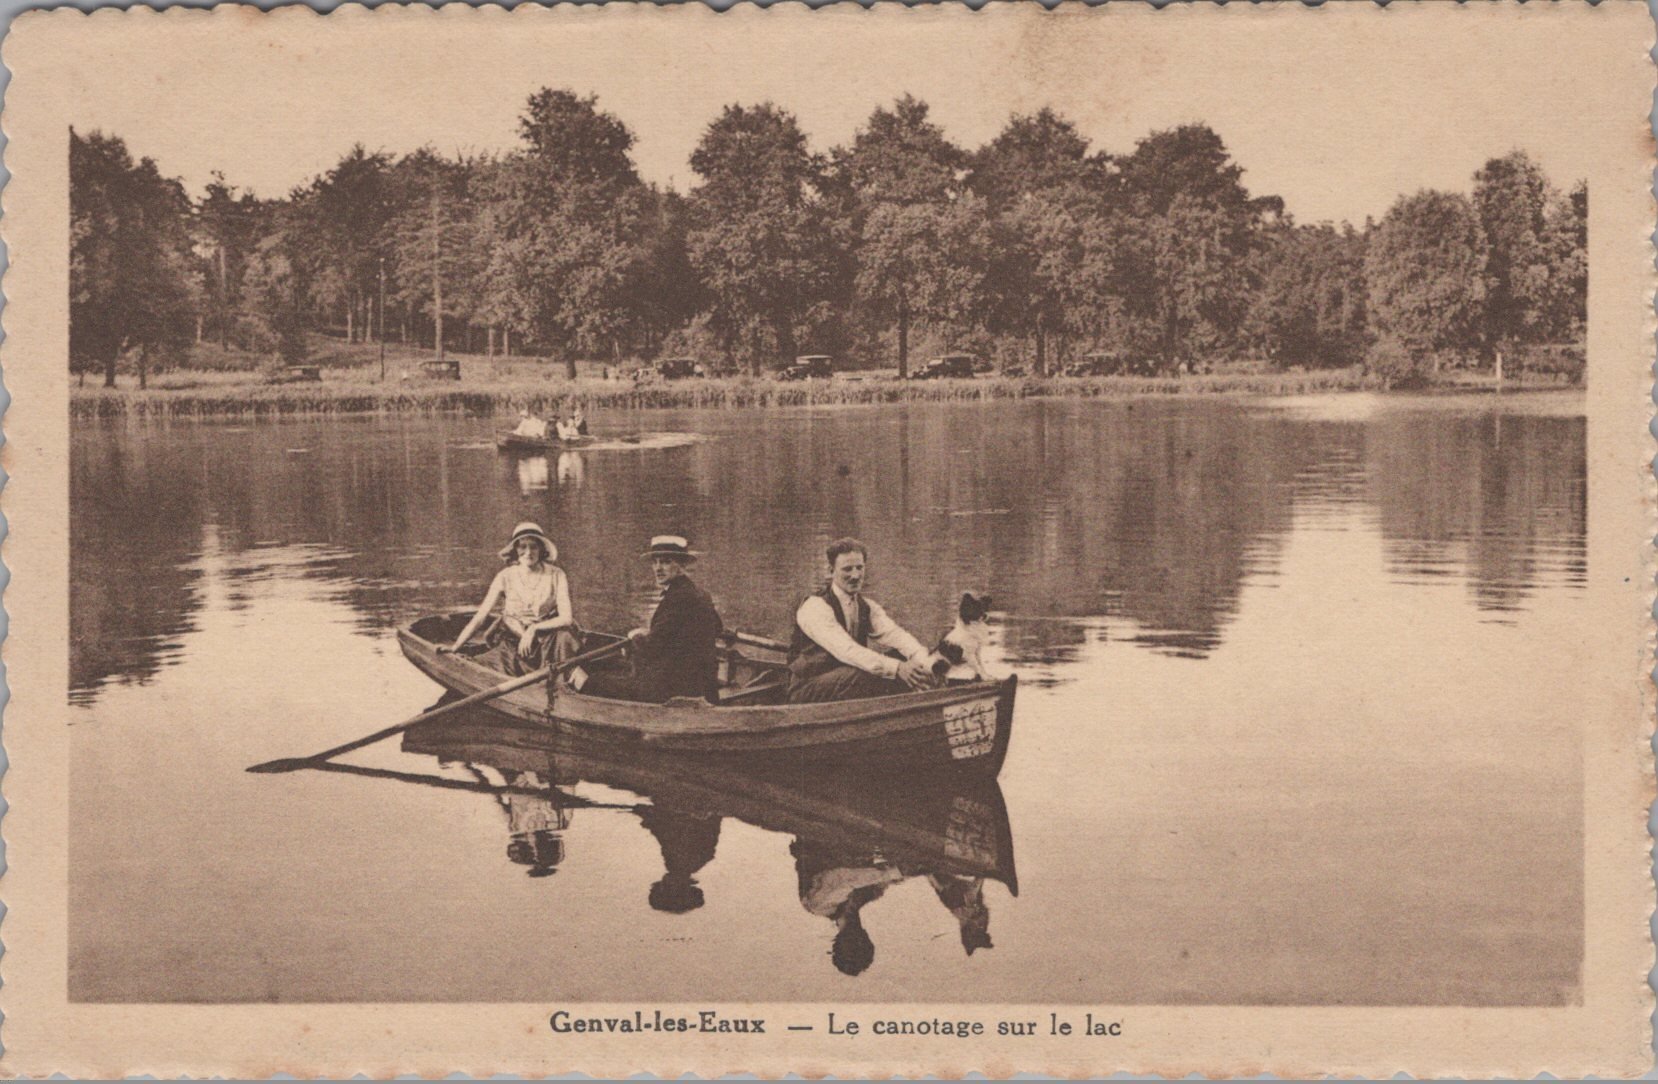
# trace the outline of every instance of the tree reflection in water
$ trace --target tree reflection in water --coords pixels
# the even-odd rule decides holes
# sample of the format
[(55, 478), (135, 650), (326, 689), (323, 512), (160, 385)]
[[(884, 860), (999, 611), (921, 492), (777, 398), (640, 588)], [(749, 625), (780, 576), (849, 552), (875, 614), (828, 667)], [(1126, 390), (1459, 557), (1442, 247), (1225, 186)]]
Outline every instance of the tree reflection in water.
[(820, 583), (823, 542), (852, 530), (871, 546), (871, 592), (924, 640), (949, 626), (951, 600), (972, 586), (1002, 601), (1009, 658), (1045, 662), (1056, 681), (1086, 636), (1067, 621), (1159, 653), (1203, 658), (1223, 643), (1247, 580), (1270, 573), (1294, 523), (1316, 524), (1334, 508), (1361, 506), (1380, 532), (1393, 576), (1402, 580), (1463, 579), (1476, 606), (1500, 618), (1522, 608), (1538, 588), (1585, 582), (1584, 418), (1497, 410), (1487, 402), (1415, 410), (1407, 399), (1365, 418), (1322, 419), (1216, 401), (1035, 401), (977, 404), (904, 404), (856, 410), (677, 412), (663, 424), (710, 435), (706, 443), (594, 456), (500, 458), (485, 440), (490, 420), (402, 418), (251, 426), (78, 424), (71, 447), (71, 688), (88, 700), (104, 680), (148, 681), (203, 601), (194, 562), (211, 540), (229, 555), (228, 576), (252, 574), (238, 555), (265, 547), (310, 547), (330, 555), (294, 571), (336, 584), (366, 633), (379, 636), (416, 613), (471, 603), (491, 572), (499, 533), (523, 518), (545, 522), (554, 533), (585, 626), (627, 629), (649, 611), (648, 577), (622, 555), (670, 520), (709, 552), (699, 573), (730, 625), (773, 634), (786, 630), (797, 601)]

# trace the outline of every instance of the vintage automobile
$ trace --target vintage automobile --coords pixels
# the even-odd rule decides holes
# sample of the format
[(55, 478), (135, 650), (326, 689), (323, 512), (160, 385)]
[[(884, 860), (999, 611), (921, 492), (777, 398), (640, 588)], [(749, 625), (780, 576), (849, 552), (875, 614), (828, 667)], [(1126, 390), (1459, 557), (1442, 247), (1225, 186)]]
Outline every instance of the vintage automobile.
[(933, 358), (925, 365), (910, 374), (910, 379), (971, 378), (975, 373), (973, 356), (965, 354), (951, 354)]
[(833, 357), (825, 355), (798, 356), (794, 362), (779, 372), (778, 380), (804, 380), (818, 378), (829, 378), (833, 376)]
[(1122, 356), (1114, 352), (1093, 352), (1085, 355), (1065, 368), (1065, 375), (1075, 377), (1104, 376), (1119, 375), (1128, 372), (1127, 362)]
[(447, 359), (443, 360), (430, 360), (420, 363), (420, 371), (423, 376), (430, 379), (449, 380), (459, 381), (461, 377), (461, 371), (460, 362), (456, 360)]
[(271, 384), (314, 382), (322, 382), (321, 367), (309, 365), (292, 365), (284, 367), (281, 371), (268, 376), (265, 382)]
[(706, 370), (693, 358), (680, 357), (659, 360), (656, 367), (657, 372), (665, 379), (679, 379), (706, 376)]

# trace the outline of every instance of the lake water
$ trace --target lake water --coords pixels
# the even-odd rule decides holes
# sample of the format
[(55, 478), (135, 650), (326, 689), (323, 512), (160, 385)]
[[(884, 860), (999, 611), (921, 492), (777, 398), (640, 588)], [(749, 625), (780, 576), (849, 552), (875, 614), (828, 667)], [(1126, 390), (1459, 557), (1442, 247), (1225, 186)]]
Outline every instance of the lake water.
[[(1580, 398), (1567, 394), (1506, 398), (1070, 401), (597, 415), (595, 431), (639, 442), (530, 460), (496, 453), (489, 419), (404, 417), (255, 424), (79, 425), (72, 438), (70, 998), (85, 1001), (827, 1001), (1558, 1005), (1577, 1001), (1583, 948), (1582, 749), (1586, 433)], [(439, 690), (400, 658), (392, 630), (419, 613), (477, 603), (513, 522), (538, 519), (556, 540), (584, 626), (621, 631), (645, 620), (655, 599), (641, 545), (651, 533), (686, 532), (707, 555), (695, 570), (731, 626), (781, 636), (800, 597), (819, 583), (824, 543), (853, 532), (871, 547), (870, 594), (925, 640), (947, 628), (961, 589), (988, 589), (995, 601), (993, 665), (1021, 675), (1013, 745), (998, 786), (775, 787), (522, 746), (484, 717), (344, 757), (363, 771), (246, 775), (245, 765), (340, 744), (429, 706)], [(835, 906), (855, 897), (874, 958), (855, 976), (837, 968)]]

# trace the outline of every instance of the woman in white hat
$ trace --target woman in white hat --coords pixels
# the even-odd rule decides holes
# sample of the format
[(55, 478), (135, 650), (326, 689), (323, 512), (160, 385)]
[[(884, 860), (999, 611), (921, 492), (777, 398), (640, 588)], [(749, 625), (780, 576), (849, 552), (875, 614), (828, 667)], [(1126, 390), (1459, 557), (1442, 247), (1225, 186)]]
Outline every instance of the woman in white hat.
[(479, 609), (452, 646), (438, 650), (459, 651), (501, 602), (502, 614), (491, 636), (501, 668), (510, 675), (521, 675), (580, 653), (580, 636), (574, 617), (567, 575), (555, 563), (558, 549), (535, 522), (519, 523), (500, 555), (508, 564), (495, 577)]

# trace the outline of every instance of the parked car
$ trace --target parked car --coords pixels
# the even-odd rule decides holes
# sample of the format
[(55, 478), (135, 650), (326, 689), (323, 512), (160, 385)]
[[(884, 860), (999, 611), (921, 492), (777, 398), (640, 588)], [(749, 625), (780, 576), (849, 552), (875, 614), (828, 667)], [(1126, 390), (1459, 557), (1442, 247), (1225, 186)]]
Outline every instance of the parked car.
[(974, 374), (974, 359), (971, 355), (961, 354), (952, 354), (933, 358), (924, 366), (911, 373), (909, 379), (971, 378)]
[(804, 380), (818, 378), (829, 378), (833, 376), (833, 357), (825, 355), (798, 356), (794, 362), (779, 372), (778, 379), (785, 380)]
[(421, 363), (420, 368), (422, 375), (430, 379), (452, 380), (459, 381), (461, 377), (461, 371), (460, 362), (455, 360), (429, 360)]
[(693, 358), (678, 357), (659, 360), (656, 366), (657, 371), (664, 379), (679, 379), (706, 376), (706, 370)]
[(1118, 375), (1127, 372), (1127, 364), (1122, 356), (1114, 352), (1094, 352), (1085, 355), (1079, 360), (1068, 365), (1064, 371), (1065, 375), (1075, 377), (1104, 376)]
[(306, 382), (322, 382), (321, 368), (317, 366), (301, 365), (286, 366), (281, 372), (273, 374), (266, 378), (266, 383), (276, 384)]

